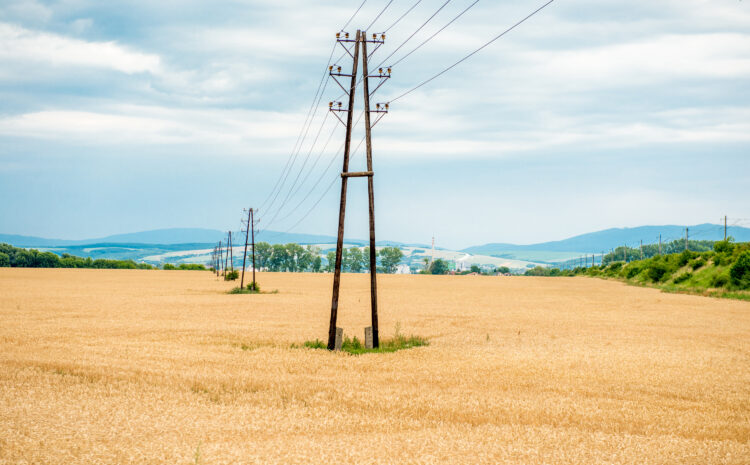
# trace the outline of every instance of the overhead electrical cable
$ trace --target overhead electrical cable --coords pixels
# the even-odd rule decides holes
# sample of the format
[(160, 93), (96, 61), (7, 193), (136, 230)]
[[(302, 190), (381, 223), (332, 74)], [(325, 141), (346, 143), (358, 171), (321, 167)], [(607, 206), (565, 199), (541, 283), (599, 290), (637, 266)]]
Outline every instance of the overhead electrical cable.
[(271, 220), (268, 224), (270, 225), (275, 220), (286, 205), (293, 191), (296, 186), (303, 171), (316, 145), (326, 121), (328, 116), (331, 112), (327, 112), (324, 118), (323, 123), (317, 133), (312, 143), (303, 163), (300, 168), (287, 194), (281, 204), (276, 210), (276, 212)]
[[(318, 111), (320, 102), (326, 89), (329, 81), (327, 79), (322, 90), (318, 96), (314, 106), (314, 110), (311, 118), (302, 138), (302, 141), (296, 149), (286, 171), (276, 192), (270, 204), (266, 205), (269, 210), (275, 203), (285, 184), (302, 148), (303, 144), (306, 139), (312, 125), (312, 123)], [(321, 128), (325, 122), (327, 115), (325, 116), (321, 124)]]
[(391, 103), (396, 101), (411, 93), (439, 77), (457, 66), (470, 58), (482, 50), (519, 26), (551, 4), (555, 0), (550, 0), (536, 10), (483, 45), (447, 68), (405, 92), (395, 98), (390, 100)]
[[(343, 142), (335, 154), (331, 159), (326, 167), (322, 172), (320, 176), (300, 202), (295, 207), (291, 209), (288, 214), (277, 221), (284, 221), (295, 213), (313, 193), (325, 176), (325, 174), (329, 172), (335, 161), (338, 160), (338, 155), (343, 153), (344, 147)], [(354, 125), (358, 124), (365, 112), (361, 112)], [(273, 222), (272, 220), (265, 227), (267, 230)], [(311, 173), (311, 170), (308, 175)]]
[(297, 149), (298, 145), (301, 145), (301, 141), (302, 135), (308, 126), (308, 122), (310, 122), (310, 117), (316, 105), (318, 105), (322, 94), (321, 89), (324, 85), (329, 66), (336, 48), (335, 42), (334, 45), (329, 56), (328, 62), (309, 109), (292, 151), (289, 156), (285, 165), (274, 186), (266, 198), (261, 204), (260, 210), (264, 208), (269, 200), (273, 195), (290, 164), (294, 153)]
[[(271, 238), (285, 234), (289, 233), (291, 231), (304, 221), (315, 209), (335, 184), (339, 177), (337, 176), (332, 179), (332, 181), (323, 193), (318, 199), (298, 221), (284, 232), (271, 237)], [(366, 140), (364, 136), (360, 141), (358, 145), (355, 149), (352, 159), (356, 157), (358, 151), (362, 144)]]
[(412, 50), (392, 64), (391, 66), (395, 66), (400, 63), (409, 56), (415, 52), (431, 40), (457, 20), (479, 2), (479, 0), (475, 0), (475, 1), (462, 11), (455, 17), (449, 22), (425, 40)]
[(347, 27), (356, 16), (359, 12), (366, 2), (368, 0), (363, 0), (363, 1), (360, 5), (355, 12), (341, 29), (342, 33), (346, 27)]
[(389, 55), (384, 59), (382, 60), (381, 64), (372, 69), (376, 69), (381, 66), (399, 50), (405, 45), (422, 29), (446, 6), (453, 0), (446, 0), (446, 2), (441, 6), (415, 31), (405, 40)]
[(390, 0), (383, 9), (368, 26), (365, 30), (365, 31), (369, 31), (370, 29), (377, 21), (383, 14), (393, 2), (395, 0)]
[[(303, 142), (302, 134), (306, 132), (306, 128), (309, 129), (309, 124), (312, 124), (310, 117), (312, 113), (314, 117), (313, 109), (318, 105), (322, 96), (321, 88), (326, 80), (326, 76), (337, 45), (335, 41), (332, 49), (322, 77), (317, 89), (310, 108), (307, 113), (306, 117), (291, 153), (274, 186), (261, 204), (259, 211), (263, 211), (268, 201), (273, 197), (275, 192), (285, 175), (285, 172), (289, 169), (294, 157), (294, 153)], [(343, 31), (357, 15), (365, 4), (367, 0), (363, 0), (352, 16), (340, 30)]]
[(417, 6), (421, 3), (422, 0), (417, 0), (406, 12), (387, 28), (383, 31), (383, 33), (387, 33), (389, 31), (394, 27), (405, 17)]

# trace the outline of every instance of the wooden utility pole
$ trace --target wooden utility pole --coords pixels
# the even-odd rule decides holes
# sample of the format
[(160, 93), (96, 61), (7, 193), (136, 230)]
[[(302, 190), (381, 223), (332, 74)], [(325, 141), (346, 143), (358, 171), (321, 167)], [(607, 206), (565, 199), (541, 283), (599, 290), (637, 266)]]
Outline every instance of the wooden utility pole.
[(659, 254), (661, 257), (662, 253), (662, 237), (660, 233), (659, 238)]
[(258, 289), (256, 278), (256, 269), (255, 252), (254, 229), (254, 211), (251, 207), (250, 212), (251, 239), (252, 251), (252, 261), (253, 273), (252, 290), (257, 291)]
[(358, 30), (356, 35), (350, 86), (348, 94), (349, 100), (349, 104), (347, 108), (347, 117), (342, 177), (339, 220), (332, 297), (332, 301), (329, 328), (329, 335), (327, 347), (330, 351), (335, 349), (336, 335), (336, 329), (340, 284), (343, 247), (346, 201), (347, 191), (349, 158), (350, 154), (353, 117), (354, 100), (357, 81), (357, 72), (359, 60), (359, 51), (360, 31)]
[[(221, 268), (222, 263), (224, 260), (224, 248), (222, 245), (221, 241), (219, 241), (219, 267)], [(221, 271), (223, 277), (224, 274), (224, 270), (223, 267)]]
[(641, 239), (640, 244), (640, 259), (643, 260), (643, 242)]
[(362, 43), (363, 73), (364, 111), (365, 118), (367, 171), (371, 174), (367, 177), (368, 183), (369, 216), (370, 248), (370, 270), (371, 292), (371, 315), (373, 344), (373, 348), (379, 348), (378, 316), (377, 311), (377, 293), (376, 252), (374, 198), (372, 151), (370, 101), (367, 42), (366, 37), (363, 37)]
[(724, 241), (728, 240), (727, 239), (727, 217), (725, 214), (724, 221)]
[[(226, 276), (226, 273), (228, 268), (229, 248), (229, 242), (228, 242), (227, 241), (226, 247), (226, 251), (224, 255), (224, 276)], [(228, 241), (229, 241), (229, 235), (228, 236)]]
[(688, 251), (689, 249), (689, 229), (690, 228), (686, 227), (685, 242), (685, 250)]
[(229, 243), (229, 267), (230, 271), (234, 272), (233, 263), (233, 250), (232, 235), (231, 231), (229, 231), (228, 236), (229, 236), (229, 240), (228, 245)]
[(244, 277), (246, 265), (247, 249), (248, 245), (249, 233), (251, 227), (252, 227), (251, 219), (252, 211), (251, 207), (248, 212), (248, 225), (246, 231), (246, 236), (243, 257), (243, 262), (241, 280), (240, 289), (244, 289)]
[[(367, 39), (365, 31), (358, 30), (354, 40), (350, 40), (347, 32), (344, 39), (337, 33), (337, 40), (353, 59), (352, 71), (350, 75), (341, 73), (341, 68), (337, 67), (335, 73), (333, 66), (329, 67), (330, 74), (344, 90), (346, 90), (335, 77), (351, 77), (348, 94), (349, 100), (347, 109), (342, 109), (339, 101), (336, 109), (333, 106), (334, 102), (329, 103), (329, 109), (334, 112), (346, 112), (346, 137), (344, 147), (340, 208), (331, 311), (329, 327), (328, 350), (336, 349), (337, 319), (343, 250), (344, 230), (348, 177), (368, 177), (368, 186), (370, 245), (371, 316), (372, 320), (372, 341), (374, 349), (379, 347), (377, 300), (377, 262), (375, 233), (372, 146), (371, 129), (379, 120), (371, 123), (371, 113), (385, 114), (388, 110), (388, 104), (376, 104), (376, 110), (370, 109), (370, 98), (383, 82), (370, 92), (369, 77), (384, 79), (390, 78), (390, 67), (386, 75), (380, 67), (378, 75), (369, 76), (367, 42), (377, 44), (376, 49), (384, 43), (384, 34), (379, 40), (374, 33), (372, 41)], [(360, 46), (363, 64), (363, 79), (365, 130), (367, 157), (367, 172), (349, 172), (349, 163), (353, 125), (353, 114), (360, 50)], [(345, 44), (354, 42), (353, 56)]]

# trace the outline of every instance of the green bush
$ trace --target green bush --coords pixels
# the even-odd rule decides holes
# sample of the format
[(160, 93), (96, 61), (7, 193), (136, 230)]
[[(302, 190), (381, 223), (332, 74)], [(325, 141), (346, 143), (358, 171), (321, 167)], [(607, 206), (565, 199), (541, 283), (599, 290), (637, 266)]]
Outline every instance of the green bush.
[(750, 288), (750, 251), (746, 251), (741, 253), (730, 269), (730, 275), (732, 284), (742, 289), (746, 289)]
[(174, 265), (167, 263), (166, 262), (163, 266), (163, 270), (175, 270), (177, 269)]
[(682, 267), (683, 266), (687, 265), (692, 258), (693, 258), (693, 254), (688, 250), (684, 250), (683, 252), (679, 254), (678, 264)]
[(674, 280), (673, 280), (675, 284), (679, 284), (689, 279), (693, 276), (692, 273), (688, 272), (675, 277)]
[(725, 273), (721, 273), (723, 274), (717, 274), (711, 281), (711, 286), (716, 287), (726, 287), (727, 284), (729, 284), (729, 274)]
[(616, 273), (621, 269), (622, 269), (624, 263), (622, 262), (613, 262), (608, 266), (607, 271), (611, 273)]
[(224, 278), (225, 281), (231, 281), (239, 279), (239, 271), (236, 270), (226, 271)]
[(206, 271), (206, 267), (204, 265), (200, 264), (186, 264), (184, 263), (179, 265), (179, 269), (182, 270)]
[(0, 267), (10, 267), (10, 257), (8, 254), (0, 252)]
[(667, 265), (661, 262), (656, 262), (651, 264), (646, 273), (649, 279), (654, 282), (660, 282), (669, 271)]
[(700, 269), (702, 267), (706, 264), (706, 260), (702, 257), (692, 261), (690, 264), (691, 268), (694, 270)]
[(734, 244), (727, 240), (728, 241), (719, 241), (715, 243), (714, 244), (714, 251), (718, 253), (724, 253), (731, 254), (734, 248)]
[(636, 263), (632, 263), (625, 267), (624, 271), (627, 279), (631, 279), (638, 275), (642, 270), (641, 270), (640, 266)]

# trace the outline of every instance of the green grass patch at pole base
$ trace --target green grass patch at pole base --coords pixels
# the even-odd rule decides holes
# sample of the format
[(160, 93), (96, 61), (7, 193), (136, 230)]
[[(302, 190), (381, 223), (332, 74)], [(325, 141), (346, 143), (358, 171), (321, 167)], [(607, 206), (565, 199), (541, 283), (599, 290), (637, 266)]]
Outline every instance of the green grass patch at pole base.
[(260, 287), (257, 283), (252, 282), (247, 284), (245, 288), (236, 287), (230, 290), (227, 294), (278, 294), (279, 291), (276, 289), (272, 291), (262, 291)]
[[(342, 342), (342, 347), (341, 351), (354, 355), (359, 355), (369, 353), (390, 353), (402, 350), (429, 345), (429, 341), (425, 338), (417, 336), (402, 336), (400, 335), (393, 338), (380, 340), (380, 347), (376, 348), (367, 348), (356, 336), (352, 338), (345, 337)], [(319, 339), (312, 341), (306, 341), (303, 345), (292, 344), (291, 348), (323, 349), (327, 351), (327, 344)]]

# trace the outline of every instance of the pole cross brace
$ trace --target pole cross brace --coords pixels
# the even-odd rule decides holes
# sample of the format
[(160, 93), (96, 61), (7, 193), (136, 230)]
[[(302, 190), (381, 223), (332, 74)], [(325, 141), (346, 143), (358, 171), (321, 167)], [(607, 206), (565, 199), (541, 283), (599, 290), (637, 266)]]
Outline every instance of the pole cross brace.
[(343, 178), (352, 177), (372, 177), (374, 173), (372, 172), (374, 171), (365, 171), (363, 172), (346, 172), (341, 174), (342, 179)]

